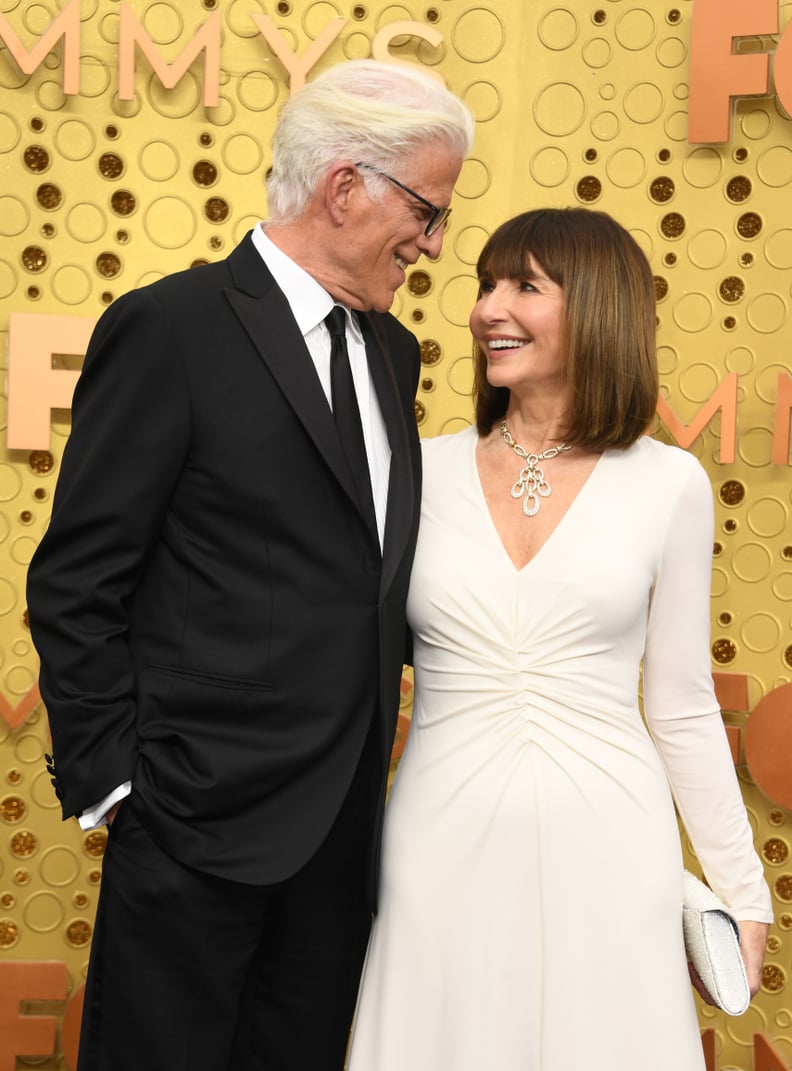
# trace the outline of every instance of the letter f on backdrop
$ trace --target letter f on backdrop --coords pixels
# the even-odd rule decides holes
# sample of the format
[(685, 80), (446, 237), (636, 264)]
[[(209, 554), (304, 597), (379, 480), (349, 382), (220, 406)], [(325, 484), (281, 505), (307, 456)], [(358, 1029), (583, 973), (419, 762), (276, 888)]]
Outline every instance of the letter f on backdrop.
[(778, 33), (779, 25), (778, 0), (695, 0), (692, 9), (688, 143), (727, 142), (730, 136), (731, 97), (751, 95), (766, 95), (769, 91), (769, 54), (734, 54), (733, 38)]

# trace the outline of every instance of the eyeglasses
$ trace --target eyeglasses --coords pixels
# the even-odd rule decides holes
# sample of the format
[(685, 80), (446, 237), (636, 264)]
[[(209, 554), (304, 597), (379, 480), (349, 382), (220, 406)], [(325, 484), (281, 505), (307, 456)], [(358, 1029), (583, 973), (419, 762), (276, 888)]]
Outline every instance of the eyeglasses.
[(355, 166), (372, 172), (386, 179), (407, 193), (413, 198), (432, 211), (424, 230), (424, 235), (429, 238), (442, 226), (447, 222), (452, 210), (449, 206), (442, 208), (435, 205), (392, 176), (371, 165), (359, 161)]

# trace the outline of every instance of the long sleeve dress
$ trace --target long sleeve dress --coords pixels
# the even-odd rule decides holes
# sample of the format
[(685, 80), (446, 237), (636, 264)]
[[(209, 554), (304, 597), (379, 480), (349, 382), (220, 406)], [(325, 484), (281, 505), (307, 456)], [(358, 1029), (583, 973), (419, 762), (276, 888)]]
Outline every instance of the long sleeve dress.
[[(681, 932), (682, 858), (674, 801), (712, 888), (744, 919), (771, 921), (770, 898), (741, 797), (713, 687), (709, 654), (709, 596), (713, 531), (712, 493), (707, 475), (692, 455), (644, 437), (627, 450), (606, 450), (563, 518), (534, 558), (518, 571), (507, 555), (488, 511), (476, 466), (476, 430), (424, 441), (424, 500), (407, 612), (414, 634), (415, 696), (411, 729), (386, 812), (381, 899), (363, 975), (349, 1058), (349, 1071), (629, 1071), (703, 1071), (704, 1061)], [(642, 667), (645, 721), (638, 707)]]

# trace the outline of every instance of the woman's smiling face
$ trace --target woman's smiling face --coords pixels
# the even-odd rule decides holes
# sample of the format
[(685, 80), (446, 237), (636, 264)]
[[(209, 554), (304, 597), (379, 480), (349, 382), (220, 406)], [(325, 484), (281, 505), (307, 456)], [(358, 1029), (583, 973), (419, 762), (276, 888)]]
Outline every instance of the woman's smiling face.
[(480, 296), (471, 313), (470, 322), (471, 331), (487, 360), (487, 379), (491, 385), (520, 393), (520, 388), (562, 388), (564, 362), (563, 339), (563, 289), (547, 276), (541, 266), (533, 258), (529, 258), (528, 268), (522, 277), (493, 279), (484, 276), (480, 281)]

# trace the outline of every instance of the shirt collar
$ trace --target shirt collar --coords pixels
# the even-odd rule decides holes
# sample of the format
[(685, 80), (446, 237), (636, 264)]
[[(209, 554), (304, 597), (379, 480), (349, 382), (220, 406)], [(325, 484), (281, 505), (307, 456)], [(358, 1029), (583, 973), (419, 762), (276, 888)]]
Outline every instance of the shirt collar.
[(286, 298), (303, 337), (323, 321), (335, 303), (330, 294), (307, 272), (288, 256), (268, 238), (265, 231), (266, 223), (262, 223), (253, 229), (252, 237), (253, 243), (273, 277)]

